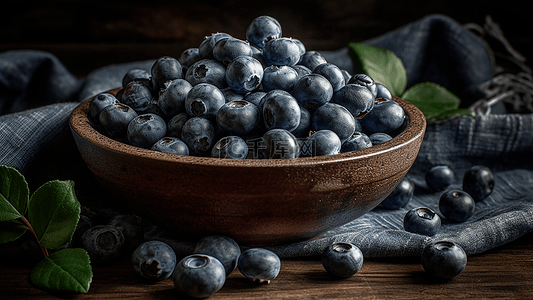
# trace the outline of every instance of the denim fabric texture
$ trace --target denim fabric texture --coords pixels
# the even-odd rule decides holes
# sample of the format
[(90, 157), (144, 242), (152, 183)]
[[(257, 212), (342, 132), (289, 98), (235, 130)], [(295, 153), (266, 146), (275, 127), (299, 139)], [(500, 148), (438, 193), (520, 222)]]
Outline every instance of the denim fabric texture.
[[(269, 248), (282, 257), (318, 256), (326, 246), (333, 242), (351, 242), (360, 247), (366, 257), (399, 257), (420, 255), (424, 246), (434, 240), (452, 240), (460, 244), (468, 254), (480, 253), (511, 241), (533, 230), (533, 158), (531, 154), (533, 147), (533, 116), (529, 113), (502, 113), (482, 115), (475, 117), (459, 116), (436, 122), (429, 122), (420, 153), (408, 176), (416, 185), (414, 197), (407, 207), (397, 210), (388, 210), (378, 207), (365, 215), (312, 240)], [(0, 52), (0, 164), (17, 168), (28, 178), (38, 181), (61, 169), (61, 179), (80, 179), (88, 169), (76, 167), (79, 159), (73, 140), (69, 134), (68, 119), (71, 112), (80, 102), (100, 93), (120, 86), (123, 75), (132, 68), (150, 69), (153, 60), (114, 65), (95, 70), (85, 78), (75, 78), (53, 54), (30, 50)], [(407, 72), (408, 87), (418, 82), (431, 81), (443, 85), (461, 98), (465, 107), (488, 97), (480, 86), (494, 78), (496, 67), (492, 51), (477, 33), (443, 15), (431, 15), (363, 43), (389, 49), (402, 59)], [(442, 192), (433, 192), (425, 185), (424, 176), (431, 166), (445, 163), (454, 170), (456, 177), (453, 187), (460, 188), (463, 174), (470, 167), (477, 164), (486, 165), (494, 171), (496, 180), (494, 192), (486, 199), (477, 203), (474, 216), (465, 223), (455, 224), (444, 222), (441, 230), (436, 236), (428, 237), (403, 231), (403, 216), (408, 209), (419, 206), (426, 206), (438, 211), (438, 198)], [(195, 246), (190, 242), (177, 240), (160, 228), (153, 228), (149, 233), (150, 238), (166, 241), (180, 254), (187, 254)], [(358, 71), (347, 51), (347, 47), (337, 51), (323, 52), (327, 59), (352, 73)], [(93, 195), (96, 182), (76, 182), (78, 196), (81, 201)], [(38, 166), (55, 166), (45, 171)]]

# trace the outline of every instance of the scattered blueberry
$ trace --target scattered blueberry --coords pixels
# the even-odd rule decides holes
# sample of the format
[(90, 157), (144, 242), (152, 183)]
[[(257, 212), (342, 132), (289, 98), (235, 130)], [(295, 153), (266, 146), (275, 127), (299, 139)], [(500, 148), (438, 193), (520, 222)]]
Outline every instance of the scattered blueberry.
[(135, 273), (151, 282), (161, 281), (170, 277), (174, 271), (177, 261), (176, 255), (173, 249), (166, 243), (159, 241), (151, 240), (153, 241), (147, 241), (139, 245), (132, 254), (131, 259)]
[(485, 166), (480, 165), (476, 165), (467, 170), (464, 175), (463, 180), (463, 190), (472, 196), (475, 201), (480, 201), (484, 199), (489, 196), (494, 188), (495, 181), (493, 173), (491, 169)]
[(202, 254), (192, 254), (182, 259), (175, 267), (172, 277), (174, 285), (177, 291), (184, 295), (195, 298), (205, 298), (214, 294), (220, 290), (224, 284), (226, 279), (226, 276), (224, 267), (220, 261), (214, 257)]
[(272, 280), (276, 278), (280, 271), (281, 266), (281, 262), (278, 256), (272, 251), (262, 248), (249, 248), (241, 253), (238, 262), (238, 269), (243, 275), (253, 281), (264, 282), (268, 283)]
[(239, 245), (231, 238), (226, 236), (220, 235), (212, 235), (201, 238), (196, 244), (194, 249), (194, 253), (199, 254), (203, 254), (212, 256), (218, 259), (223, 265), (227, 276), (236, 269), (241, 252)]
[(356, 246), (351, 243), (334, 243), (326, 248), (323, 252), (321, 257), (321, 261), (324, 268), (328, 273), (336, 277), (347, 278), (358, 272), (362, 267), (364, 259), (361, 250)]
[(441, 195), (439, 199), (439, 210), (444, 217), (448, 220), (455, 223), (465, 222), (474, 214), (475, 208), (475, 202), (473, 198), (467, 193), (463, 191), (459, 190), (448, 190)]
[(91, 263), (98, 264), (106, 264), (114, 262), (122, 253), (125, 241), (124, 236), (119, 228), (112, 225), (97, 225), (90, 228), (84, 232), (80, 239), (81, 247), (87, 251), (91, 260)]
[(437, 241), (426, 246), (421, 255), (422, 266), (426, 272), (435, 277), (445, 279), (450, 279), (460, 274), (465, 269), (467, 262), (467, 255), (461, 246), (451, 241)]
[(420, 207), (418, 208), (414, 208), (410, 210), (405, 214), (403, 222), (404, 229), (409, 232), (423, 235), (432, 236), (436, 234), (439, 230), (441, 225), (441, 219), (439, 215), (429, 208)]
[(387, 209), (396, 210), (405, 207), (409, 202), (412, 198), (414, 193), (415, 187), (414, 183), (406, 177), (404, 177), (391, 193), (381, 204), (381, 206)]
[(425, 175), (425, 180), (428, 186), (432, 189), (436, 191), (440, 191), (444, 190), (454, 183), (454, 172), (449, 166), (445, 165), (436, 165), (431, 168)]

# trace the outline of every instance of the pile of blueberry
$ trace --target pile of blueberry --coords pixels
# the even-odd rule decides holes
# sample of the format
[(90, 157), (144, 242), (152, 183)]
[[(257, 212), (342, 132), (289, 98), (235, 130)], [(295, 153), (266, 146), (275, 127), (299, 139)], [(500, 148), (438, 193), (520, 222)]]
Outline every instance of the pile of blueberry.
[(250, 158), (290, 158), (336, 154), (370, 147), (390, 140), (405, 128), (407, 121), (403, 108), (393, 100), (389, 89), (365, 74), (351, 74), (329, 62), (317, 51), (307, 51), (301, 41), (283, 36), (279, 22), (270, 16), (260, 16), (253, 20), (246, 31), (246, 40), (242, 40), (225, 33), (216, 33), (206, 37), (197, 48), (186, 49), (177, 59), (166, 55), (156, 60), (149, 71), (141, 69), (130, 70), (123, 76), (122, 87), (116, 95), (102, 93), (93, 98), (89, 106), (88, 118), (93, 125), (112, 138), (131, 145), (167, 153), (237, 159)]
[[(467, 221), (474, 214), (476, 202), (482, 201), (492, 193), (495, 182), (492, 170), (486, 166), (478, 165), (473, 166), (464, 173), (462, 184), (462, 189), (450, 188), (454, 183), (455, 179), (454, 171), (448, 165), (435, 165), (425, 175), (426, 184), (432, 191), (442, 192), (438, 200), (438, 206), (440, 214), (427, 207), (418, 207), (408, 210), (404, 216), (403, 225), (406, 231), (422, 235), (433, 236), (439, 232), (443, 219), (451, 223), (461, 223)], [(451, 278), (462, 272), (466, 265), (466, 255), (461, 246), (451, 241), (438, 241), (427, 246), (422, 253), (422, 263), (425, 270), (436, 277)], [(415, 187), (412, 181), (405, 177), (388, 197), (381, 203), (381, 207), (388, 209), (400, 209), (406, 206), (413, 196)]]

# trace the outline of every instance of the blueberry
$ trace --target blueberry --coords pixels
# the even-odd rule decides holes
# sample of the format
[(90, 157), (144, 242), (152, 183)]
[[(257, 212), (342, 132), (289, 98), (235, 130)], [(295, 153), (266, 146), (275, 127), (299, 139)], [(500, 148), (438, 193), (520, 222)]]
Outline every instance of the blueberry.
[(189, 48), (185, 50), (184, 50), (178, 58), (178, 60), (180, 63), (182, 67), (182, 69), (186, 70), (197, 61), (201, 60), (200, 54), (199, 52), (199, 48)]
[(155, 282), (164, 280), (170, 277), (174, 271), (177, 261), (176, 255), (173, 249), (166, 243), (159, 241), (152, 240), (143, 243), (136, 248), (131, 257), (133, 268), (136, 274), (149, 281)]
[(234, 91), (229, 87), (221, 89), (222, 94), (223, 93), (225, 100), (226, 103), (234, 101), (239, 101), (244, 99), (244, 95), (242, 94), (237, 93)]
[(165, 83), (172, 80), (177, 79), (183, 78), (183, 74), (182, 67), (178, 60), (172, 57), (164, 56), (157, 59), (154, 63), (151, 68), (151, 78), (153, 86), (153, 90), (157, 92), (161, 89), (165, 88)]
[(149, 114), (143, 114), (136, 117), (128, 124), (127, 133), (127, 138), (129, 143), (134, 146), (147, 149), (151, 148), (154, 143), (165, 136), (167, 128), (164, 119), (159, 116), (155, 114), (147, 113)]
[(265, 92), (267, 92), (278, 89), (279, 90), (291, 91), (298, 79), (298, 74), (296, 70), (289, 66), (273, 66), (265, 68), (263, 74), (262, 87)]
[(331, 100), (333, 95), (333, 88), (330, 82), (322, 75), (313, 73), (300, 77), (294, 86), (291, 93), (299, 101), (297, 102), (312, 112), (316, 111), (318, 108)]
[(365, 74), (356, 74), (352, 76), (348, 82), (348, 84), (355, 84), (359, 85), (364, 86), (370, 90), (372, 94), (374, 99), (376, 99), (377, 93), (377, 87), (373, 79), (369, 76)]
[(125, 241), (124, 236), (119, 228), (111, 225), (97, 225), (90, 228), (84, 232), (80, 239), (81, 247), (87, 251), (91, 260), (91, 263), (98, 264), (107, 264), (116, 261), (122, 253)]
[(300, 121), (298, 127), (297, 127), (293, 130), (291, 132), (296, 138), (301, 139), (309, 137), (310, 130), (311, 126), (311, 118), (312, 116), (310, 112), (305, 108), (301, 106), (300, 107)]
[(372, 143), (372, 145), (378, 145), (386, 142), (391, 140), (392, 138), (393, 137), (388, 134), (379, 132), (368, 135), (370, 136), (369, 137), (369, 138)]
[(172, 117), (180, 113), (185, 112), (185, 100), (189, 92), (192, 88), (192, 86), (189, 82), (184, 79), (175, 79), (166, 84), (164, 89), (161, 90), (157, 101), (158, 104), (161, 109), (167, 116)]
[(211, 84), (207, 83), (201, 83), (194, 86), (188, 93), (184, 103), (186, 112), (192, 117), (199, 117), (214, 118), (218, 112), (218, 111), (225, 103), (225, 99), (223, 93), (215, 86)]
[(240, 159), (245, 159), (248, 155), (249, 150), (248, 145), (244, 139), (238, 136), (226, 136), (217, 141), (213, 147), (211, 151), (211, 157), (219, 158)]
[(315, 68), (312, 72), (323, 76), (330, 82), (333, 88), (333, 92), (336, 92), (346, 84), (345, 79), (341, 69), (334, 64), (330, 63), (324, 63), (315, 67)]
[(288, 131), (284, 129), (273, 129), (266, 131), (262, 138), (262, 147), (260, 150), (264, 157), (269, 158), (280, 158), (284, 159), (291, 158), (298, 158), (300, 150), (298, 142), (296, 138), (293, 134)]
[(359, 131), (355, 131), (353, 135), (347, 140), (342, 144), (341, 151), (342, 153), (346, 152), (355, 151), (371, 147), (373, 146), (371, 141), (370, 139), (366, 134)]
[(182, 128), (181, 139), (188, 147), (191, 155), (204, 155), (209, 153), (211, 149), (215, 142), (215, 129), (212, 123), (208, 119), (200, 117), (193, 117), (186, 121)]
[(269, 283), (272, 280), (276, 278), (280, 271), (281, 266), (281, 262), (278, 256), (272, 251), (262, 248), (249, 248), (241, 253), (238, 262), (238, 269), (244, 276), (254, 281), (265, 282)]
[(343, 142), (350, 138), (354, 133), (356, 124), (354, 117), (346, 108), (338, 104), (332, 103), (326, 103), (319, 107), (312, 116), (311, 123), (311, 130), (316, 131), (324, 129), (328, 129), (334, 131), (340, 139)]
[(300, 58), (298, 62), (300, 62), (301, 58), (302, 55), (306, 53), (306, 48), (305, 46), (300, 40), (292, 38), (293, 42), (296, 43), (299, 48), (300, 52), (299, 50)]
[(354, 117), (357, 117), (372, 110), (374, 106), (375, 99), (369, 89), (363, 86), (358, 85), (354, 84), (346, 84), (335, 93), (334, 94), (331, 100), (332, 103), (336, 103), (343, 106), (347, 108)]
[(107, 106), (106, 108), (102, 110), (99, 117), (99, 121), (103, 128), (108, 132), (111, 137), (117, 138), (126, 136), (129, 122), (138, 116), (137, 112), (125, 104), (121, 103), (116, 104)]
[(392, 95), (389, 89), (384, 85), (380, 83), (376, 82), (375, 84), (377, 89), (377, 93), (376, 98), (382, 98), (388, 100), (392, 100)]
[(310, 69), (305, 66), (297, 64), (297, 65), (292, 66), (293, 69), (296, 70), (296, 71), (298, 75), (298, 79), (303, 76), (306, 75), (311, 74), (312, 72)]
[(102, 110), (108, 106), (113, 105), (119, 102), (117, 98), (113, 95), (109, 93), (100, 93), (93, 98), (89, 104), (88, 112), (88, 116), (89, 120), (95, 124), (99, 124), (99, 116)]
[(227, 276), (236, 269), (239, 257), (241, 253), (239, 245), (231, 238), (226, 236), (220, 235), (212, 235), (201, 238), (196, 244), (194, 249), (194, 253), (199, 254), (203, 254), (212, 256), (218, 259), (223, 265)]
[(495, 182), (493, 173), (490, 168), (480, 165), (476, 165), (467, 170), (464, 175), (463, 180), (463, 190), (472, 196), (475, 201), (480, 201), (484, 199), (489, 196), (494, 188)]
[(250, 44), (262, 49), (269, 40), (279, 38), (282, 36), (282, 29), (280, 23), (275, 19), (269, 16), (259, 16), (253, 20), (246, 30), (246, 38), (250, 43)]
[(225, 33), (215, 33), (211, 35), (204, 38), (204, 39), (200, 44), (198, 48), (199, 48), (199, 54), (202, 59), (214, 59), (213, 50), (216, 43), (222, 39), (230, 38), (233, 37), (229, 34)]
[(143, 83), (138, 81), (131, 81), (125, 88), (121, 100), (121, 102), (127, 105), (133, 109), (138, 113), (142, 113), (147, 110), (151, 102), (153, 97), (151, 89)]
[(126, 87), (129, 82), (134, 81), (142, 81), (146, 83), (146, 84), (151, 81), (151, 75), (149, 71), (143, 69), (135, 68), (130, 70), (124, 75), (124, 76), (122, 80), (122, 87)]
[(315, 132), (306, 139), (301, 148), (301, 156), (305, 157), (314, 156), (334, 155), (340, 153), (341, 146), (341, 142), (337, 134), (331, 130), (324, 129)]
[(225, 74), (225, 79), (229, 87), (238, 94), (245, 94), (258, 88), (263, 78), (264, 72), (262, 64), (256, 59), (250, 56), (241, 56), (236, 58), (228, 64)]
[(218, 41), (215, 45), (213, 49), (213, 55), (215, 59), (224, 63), (224, 64), (228, 64), (234, 59), (239, 56), (252, 56), (252, 48), (248, 42), (236, 38), (230, 37), (231, 38), (222, 39)]
[(261, 109), (262, 115), (266, 129), (286, 129), (287, 131), (291, 131), (297, 128), (299, 124), (301, 114), (299, 105), (295, 98), (288, 92), (281, 90), (274, 90), (267, 93), (262, 99), (262, 107)]
[(306, 67), (312, 71), (314, 70), (316, 66), (321, 65), (319, 64), (327, 63), (327, 61), (323, 55), (319, 52), (315, 51), (307, 51), (302, 55), (300, 60), (298, 64), (300, 64)]
[(140, 244), (144, 242), (144, 235), (145, 231), (142, 223), (142, 219), (136, 215), (132, 214), (121, 214), (112, 218), (108, 223), (108, 225), (112, 225), (120, 229), (124, 236), (125, 241), (124, 244), (124, 251), (130, 252), (137, 248)]
[(187, 145), (183, 141), (176, 137), (172, 137), (166, 136), (157, 141), (151, 148), (151, 150), (157, 151), (165, 153), (180, 155), (189, 155), (189, 149)]
[(296, 43), (290, 38), (278, 38), (276, 39), (272, 39), (265, 43), (265, 45), (263, 48), (263, 58), (267, 66), (274, 65), (280, 66), (283, 65), (292, 66), (297, 64), (300, 59), (300, 49), (297, 43)]
[(185, 112), (176, 115), (170, 119), (167, 123), (167, 136), (181, 138), (181, 134), (184, 123), (191, 117)]
[(425, 180), (427, 185), (432, 189), (436, 191), (441, 191), (447, 188), (454, 183), (454, 172), (449, 166), (445, 165), (438, 165), (432, 167), (425, 175)]
[(358, 272), (362, 267), (364, 259), (361, 250), (356, 246), (350, 243), (335, 243), (328, 246), (323, 252), (321, 256), (321, 261), (324, 268), (328, 273), (336, 277), (347, 278)]
[(391, 193), (380, 205), (386, 209), (395, 210), (405, 207), (409, 202), (412, 198), (414, 193), (415, 187), (414, 183), (406, 177), (404, 177)]
[(214, 257), (208, 255), (198, 254), (192, 254), (182, 259), (176, 266), (172, 277), (174, 285), (177, 291), (184, 295), (195, 298), (206, 298), (216, 293), (221, 289), (225, 282), (226, 278), (224, 267), (220, 261)]
[(214, 59), (203, 59), (196, 62), (188, 68), (185, 75), (185, 79), (194, 86), (201, 83), (208, 83), (213, 85), (221, 89), (225, 88), (229, 85), (226, 80), (226, 68), (224, 64)]
[(467, 262), (467, 255), (461, 246), (451, 241), (437, 241), (426, 246), (421, 255), (421, 260), (424, 270), (432, 276), (443, 279), (450, 279), (460, 274), (465, 269)]
[(372, 133), (380, 132), (389, 134), (390, 135), (394, 135), (401, 128), (405, 121), (406, 117), (405, 111), (403, 109), (397, 102), (390, 100), (384, 100), (382, 101), (376, 101), (372, 110), (365, 115), (361, 120), (363, 126), (367, 132)]
[(255, 104), (258, 108), (259, 107), (261, 100), (266, 94), (266, 92), (260, 91), (254, 91), (245, 95), (243, 99), (244, 100), (251, 103)]
[(225, 134), (243, 136), (248, 134), (257, 127), (261, 119), (259, 110), (255, 104), (242, 100), (225, 103), (218, 111), (216, 117), (216, 122), (220, 130), (222, 130)]
[(432, 210), (428, 208), (422, 207), (414, 208), (408, 211), (407, 212), (404, 217), (403, 222), (404, 229), (409, 232), (423, 235), (432, 236), (436, 234), (439, 230), (441, 225), (441, 217)]
[(475, 202), (473, 198), (467, 193), (463, 191), (459, 190), (448, 190), (441, 195), (439, 199), (439, 209), (442, 215), (448, 220), (455, 223), (465, 222), (474, 214), (475, 208)]

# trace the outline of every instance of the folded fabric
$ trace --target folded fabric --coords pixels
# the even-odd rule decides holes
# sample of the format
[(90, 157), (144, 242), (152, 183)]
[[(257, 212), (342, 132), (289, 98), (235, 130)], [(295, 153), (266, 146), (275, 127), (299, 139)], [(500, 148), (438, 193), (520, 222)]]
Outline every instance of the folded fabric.
[[(363, 216), (312, 240), (270, 248), (283, 257), (319, 255), (326, 246), (334, 241), (351, 242), (359, 246), (366, 257), (417, 256), (426, 244), (433, 240), (446, 239), (456, 241), (470, 254), (479, 253), (511, 241), (533, 229), (533, 200), (531, 196), (533, 187), (533, 159), (529, 156), (532, 146), (533, 114), (490, 114), (475, 117), (453, 117), (441, 122), (430, 122), (418, 158), (407, 176), (416, 184), (415, 195), (407, 207), (394, 211), (377, 208)], [(85, 205), (110, 201), (100, 199), (105, 193), (96, 181), (91, 181), (88, 169), (80, 166), (81, 159), (69, 134), (68, 119), (71, 112), (80, 102), (99, 93), (120, 86), (123, 75), (132, 68), (150, 69), (153, 60), (108, 66), (94, 71), (85, 78), (75, 78), (51, 53), (26, 50), (0, 53), (0, 164), (12, 166), (37, 182), (54, 179), (57, 174), (54, 170), (61, 170), (61, 179), (87, 180), (76, 185), (79, 199)], [(492, 80), (496, 69), (491, 49), (480, 36), (446, 16), (431, 15), (384, 35), (364, 42), (371, 45), (389, 49), (401, 58), (407, 71), (408, 86), (424, 81), (439, 83), (461, 97), (466, 106), (487, 96), (480, 86)], [(436, 236), (430, 237), (405, 232), (402, 225), (404, 213), (411, 207), (424, 206), (437, 210), (438, 194), (428, 189), (423, 176), (435, 164), (448, 164), (456, 174), (454, 187), (461, 188), (462, 173), (472, 165), (481, 164), (488, 166), (495, 172), (496, 182), (494, 191), (488, 198), (477, 204), (474, 216), (465, 223), (458, 224), (444, 223), (442, 229)], [(156, 228), (148, 233), (148, 238), (164, 240), (173, 246), (178, 253), (184, 255), (192, 250), (193, 242), (179, 240), (179, 233)], [(353, 73), (358, 71), (347, 51), (347, 47), (334, 52), (322, 52), (328, 60)]]

